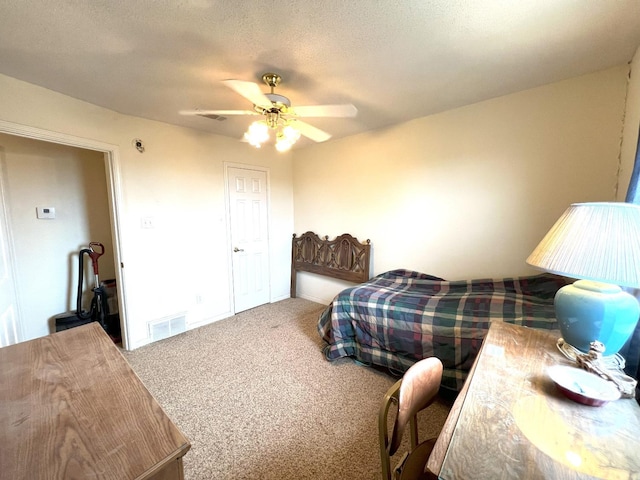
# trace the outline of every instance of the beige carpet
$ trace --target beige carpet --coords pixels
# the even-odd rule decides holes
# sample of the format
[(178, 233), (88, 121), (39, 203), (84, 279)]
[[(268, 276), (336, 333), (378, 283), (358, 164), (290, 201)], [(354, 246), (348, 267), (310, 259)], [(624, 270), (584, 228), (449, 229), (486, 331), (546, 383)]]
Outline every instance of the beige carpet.
[[(322, 342), (316, 330), (317, 317), (325, 306), (301, 299), (290, 299), (266, 305), (124, 354), (140, 378), (193, 445), (184, 459), (186, 480), (239, 479), (312, 479), (325, 480), (380, 479), (380, 464), (378, 446), (377, 413), (383, 395), (396, 379), (386, 373), (357, 365), (350, 358), (328, 363), (321, 352)], [(442, 400), (420, 414), (422, 438), (437, 435), (447, 415), (450, 403)]]

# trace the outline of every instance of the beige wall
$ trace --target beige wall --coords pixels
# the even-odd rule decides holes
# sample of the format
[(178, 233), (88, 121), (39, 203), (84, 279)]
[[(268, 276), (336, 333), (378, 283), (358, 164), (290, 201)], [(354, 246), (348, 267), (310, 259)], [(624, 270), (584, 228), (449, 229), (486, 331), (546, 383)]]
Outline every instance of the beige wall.
[[(226, 208), (224, 201), (224, 162), (269, 167), (271, 184), (271, 301), (288, 297), (291, 232), (313, 231), (333, 237), (346, 231), (373, 243), (373, 274), (396, 268), (409, 268), (453, 279), (534, 273), (523, 260), (566, 207), (572, 202), (616, 199), (620, 151), (628, 66), (619, 67), (426, 117), (383, 130), (312, 146), (284, 155), (268, 150), (254, 151), (236, 140), (123, 115), (0, 75), (0, 120), (103, 142), (116, 148), (122, 190), (121, 231), (131, 348), (148, 342), (147, 322), (185, 313), (192, 328), (231, 314)], [(344, 284), (302, 274), (298, 284), (301, 296), (327, 303)], [(147, 150), (142, 155), (130, 144), (135, 137), (143, 139)], [(141, 218), (153, 217), (155, 229), (141, 229)]]
[[(190, 328), (231, 315), (229, 249), (227, 237), (224, 174), (224, 162), (268, 167), (271, 181), (270, 203), (271, 301), (288, 297), (290, 244), (293, 220), (291, 154), (279, 154), (271, 149), (253, 150), (237, 140), (119, 114), (0, 74), (0, 120), (105, 143), (117, 150), (122, 197), (120, 223), (129, 327), (130, 348), (149, 342), (147, 323), (154, 320), (185, 314)], [(141, 155), (131, 143), (137, 137), (145, 142), (146, 151)], [(143, 229), (140, 222), (143, 217), (153, 217), (155, 229)]]
[(617, 197), (617, 201), (624, 201), (628, 185), (633, 168), (638, 142), (638, 138), (640, 126), (640, 47), (638, 47), (631, 63), (631, 69), (629, 77), (624, 126), (620, 158), (620, 186)]
[[(0, 160), (7, 189), (5, 195), (16, 259), (16, 277), (20, 301), (19, 310), (25, 318), (34, 320), (23, 324), (23, 339), (36, 338), (50, 333), (50, 316), (76, 309), (77, 266), (78, 250), (88, 247), (90, 241), (102, 242), (106, 250), (99, 262), (101, 280), (114, 278), (115, 272), (107, 196), (104, 159), (102, 153), (0, 134)], [(89, 258), (85, 256), (85, 291), (90, 293), (95, 284)], [(56, 207), (56, 219), (37, 219), (36, 207)], [(90, 294), (83, 303), (85, 310), (90, 309)]]
[[(536, 273), (524, 263), (527, 256), (561, 213), (573, 202), (615, 200), (618, 164), (628, 69), (627, 65), (525, 91), (408, 122), (391, 128), (303, 149), (295, 153), (294, 170), (295, 231), (301, 233), (310, 230), (333, 237), (345, 232), (373, 242), (373, 274), (397, 268), (408, 268), (450, 279), (497, 277)], [(327, 303), (345, 284), (321, 279), (310, 274), (300, 274), (299, 295)]]

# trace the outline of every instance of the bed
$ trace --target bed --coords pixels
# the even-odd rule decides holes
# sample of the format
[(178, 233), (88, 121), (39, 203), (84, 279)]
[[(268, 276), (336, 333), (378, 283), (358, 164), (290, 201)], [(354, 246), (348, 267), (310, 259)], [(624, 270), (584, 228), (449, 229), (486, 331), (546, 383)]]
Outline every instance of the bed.
[(348, 233), (343, 234), (330, 241), (328, 236), (321, 237), (313, 232), (309, 231), (299, 236), (293, 233), (292, 246), (291, 279), (290, 297), (296, 299), (297, 289), (297, 271), (308, 272), (355, 283), (361, 283), (369, 280), (371, 248), (370, 239), (362, 242)]
[[(564, 278), (549, 274), (509, 278), (448, 281), (438, 277), (409, 270), (399, 269), (383, 273), (371, 279), (360, 277), (359, 284), (341, 291), (319, 316), (318, 331), (325, 343), (324, 356), (331, 361), (348, 356), (363, 364), (388, 369), (392, 374), (401, 375), (418, 360), (431, 356), (437, 356), (444, 364), (442, 387), (453, 390), (461, 389), (492, 321), (501, 321), (534, 328), (557, 330), (553, 301), (556, 291), (567, 283)], [(320, 241), (314, 247), (318, 253), (324, 248), (322, 240), (313, 234), (312, 239)], [(364, 262), (369, 263), (370, 248), (359, 259), (361, 268)], [(306, 272), (311, 270), (292, 264), (292, 284), (297, 267)], [(357, 239), (350, 236), (342, 239), (354, 242), (354, 249), (361, 245)], [(330, 268), (319, 274), (333, 276), (335, 268)], [(314, 263), (322, 263), (323, 256), (316, 256)], [(298, 262), (312, 258), (298, 255)]]

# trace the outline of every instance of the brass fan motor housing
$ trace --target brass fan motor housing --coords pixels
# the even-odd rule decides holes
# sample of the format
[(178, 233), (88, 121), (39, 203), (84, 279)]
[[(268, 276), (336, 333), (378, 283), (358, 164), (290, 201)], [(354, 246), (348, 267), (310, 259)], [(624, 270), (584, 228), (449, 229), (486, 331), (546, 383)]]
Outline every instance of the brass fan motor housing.
[(287, 97), (274, 93), (274, 88), (279, 85), (282, 79), (278, 74), (269, 72), (262, 75), (262, 79), (271, 89), (271, 93), (264, 94), (274, 104), (269, 110), (255, 104), (254, 108), (257, 113), (266, 115), (271, 113), (271, 121), (266, 122), (274, 129), (279, 118), (273, 119), (274, 115), (278, 117), (282, 114), (288, 113), (291, 103)]
[(280, 75), (273, 73), (265, 73), (262, 77), (263, 82), (265, 82), (272, 90), (272, 94), (274, 88), (279, 85), (282, 79)]

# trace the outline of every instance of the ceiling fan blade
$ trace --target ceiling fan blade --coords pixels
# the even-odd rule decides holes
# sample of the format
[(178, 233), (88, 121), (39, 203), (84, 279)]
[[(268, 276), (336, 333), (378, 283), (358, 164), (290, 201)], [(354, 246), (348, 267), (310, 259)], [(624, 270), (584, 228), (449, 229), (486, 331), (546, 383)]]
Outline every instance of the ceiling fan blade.
[(254, 111), (250, 110), (204, 110), (197, 109), (193, 110), (183, 110), (179, 111), (179, 115), (198, 115), (202, 116), (213, 115), (258, 115), (258, 113)]
[(331, 138), (330, 134), (311, 125), (305, 122), (299, 120), (295, 120), (290, 123), (291, 126), (300, 132), (304, 136), (316, 142), (323, 142)]
[(357, 108), (351, 104), (338, 104), (336, 105), (328, 105), (306, 106), (297, 106), (292, 109), (294, 115), (301, 117), (355, 117), (357, 114)]
[(253, 103), (255, 105), (266, 108), (272, 108), (272, 103), (261, 90), (261, 88), (258, 84), (251, 82), (236, 80), (224, 80), (222, 83)]

